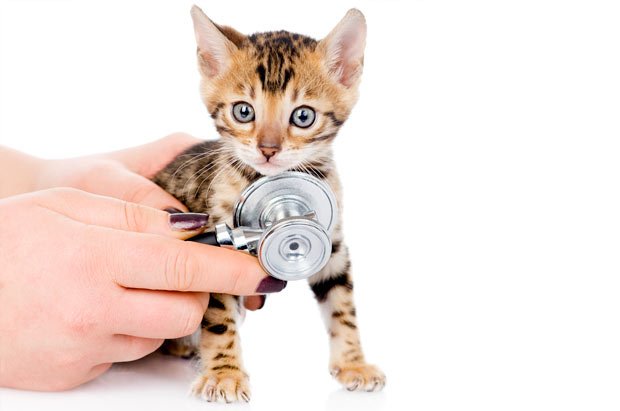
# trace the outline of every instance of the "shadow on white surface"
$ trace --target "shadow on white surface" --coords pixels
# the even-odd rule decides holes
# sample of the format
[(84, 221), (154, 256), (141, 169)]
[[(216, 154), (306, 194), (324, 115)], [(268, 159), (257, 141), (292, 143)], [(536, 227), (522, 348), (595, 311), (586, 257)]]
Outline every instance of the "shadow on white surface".
[(138, 361), (127, 363), (119, 363), (114, 365), (111, 370), (97, 379), (77, 389), (84, 390), (95, 391), (103, 389), (106, 391), (110, 389), (119, 390), (130, 390), (137, 386), (139, 387), (162, 383), (175, 385), (188, 384), (195, 374), (196, 364), (194, 360), (184, 360), (159, 354), (152, 354)]
[(325, 409), (327, 411), (360, 410), (372, 410), (379, 411), (386, 410), (386, 392), (372, 393), (349, 392), (343, 389), (339, 389), (330, 394), (327, 399)]
[(52, 410), (61, 409), (65, 410), (80, 409), (98, 410), (123, 409), (140, 409), (146, 406), (151, 410), (168, 409), (202, 409), (203, 403), (189, 396), (189, 387), (195, 372), (195, 362), (165, 356), (158, 354), (153, 354), (141, 360), (129, 363), (116, 364), (107, 372), (95, 380), (69, 391), (53, 393), (0, 389), (0, 407), (1, 411), (36, 410), (41, 409)]
[(154, 354), (138, 361), (115, 365), (105, 374), (93, 381), (70, 391), (54, 393), (0, 389), (0, 411), (63, 410), (135, 410), (146, 409), (150, 411), (159, 410), (225, 410), (229, 411), (248, 410), (277, 410), (282, 409), (339, 411), (348, 410), (385, 410), (386, 398), (385, 393), (352, 393), (339, 389), (328, 394), (327, 378), (316, 380), (312, 376), (306, 375), (303, 384), (290, 384), (284, 385), (263, 379), (255, 379), (256, 395), (249, 404), (221, 404), (207, 403), (189, 395), (189, 388), (196, 373), (196, 361)]

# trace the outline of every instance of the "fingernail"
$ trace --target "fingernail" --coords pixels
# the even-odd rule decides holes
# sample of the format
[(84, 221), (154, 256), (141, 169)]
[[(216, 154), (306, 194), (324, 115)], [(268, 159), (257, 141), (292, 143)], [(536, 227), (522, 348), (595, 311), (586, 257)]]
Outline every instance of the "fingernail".
[(183, 211), (173, 207), (169, 207), (162, 210), (168, 212), (170, 214), (183, 213)]
[(278, 292), (282, 290), (286, 287), (287, 283), (288, 282), (269, 276), (263, 279), (256, 290), (257, 293), (271, 293)]
[(208, 214), (198, 213), (175, 213), (169, 215), (169, 222), (172, 230), (177, 231), (194, 231), (203, 228), (207, 225), (208, 218)]
[(261, 298), (261, 302), (258, 308), (256, 309), (262, 309), (264, 307), (266, 300), (266, 295), (260, 295), (259, 297)]

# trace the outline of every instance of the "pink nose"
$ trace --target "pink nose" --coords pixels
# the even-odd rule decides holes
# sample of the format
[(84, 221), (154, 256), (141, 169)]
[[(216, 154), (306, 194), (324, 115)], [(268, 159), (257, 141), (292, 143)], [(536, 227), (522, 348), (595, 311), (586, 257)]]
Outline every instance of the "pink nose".
[(280, 151), (280, 147), (279, 146), (267, 147), (263, 146), (259, 146), (260, 150), (267, 160), (268, 160), (272, 157), (278, 152)]

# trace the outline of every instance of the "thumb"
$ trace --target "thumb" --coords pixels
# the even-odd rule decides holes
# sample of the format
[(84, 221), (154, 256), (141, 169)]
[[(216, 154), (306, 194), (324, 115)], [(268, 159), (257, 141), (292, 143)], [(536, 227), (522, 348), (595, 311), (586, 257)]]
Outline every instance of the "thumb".
[(129, 169), (142, 176), (150, 178), (163, 168), (182, 152), (192, 146), (203, 141), (188, 134), (182, 133), (175, 133), (161, 139), (139, 146), (106, 154), (104, 157), (118, 161), (125, 165)]
[(150, 180), (127, 169), (118, 163), (110, 162), (110, 166), (105, 168), (105, 173), (95, 173), (83, 181), (83, 187), (80, 188), (91, 193), (115, 198), (163, 210), (173, 208), (184, 212), (188, 209), (178, 200)]

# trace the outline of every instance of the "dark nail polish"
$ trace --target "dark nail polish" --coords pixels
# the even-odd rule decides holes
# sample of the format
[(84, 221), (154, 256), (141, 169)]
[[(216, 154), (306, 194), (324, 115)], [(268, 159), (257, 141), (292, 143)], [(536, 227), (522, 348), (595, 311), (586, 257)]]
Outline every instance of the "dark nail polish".
[(267, 277), (263, 279), (256, 290), (257, 293), (271, 293), (278, 292), (282, 290), (287, 286), (287, 282), (273, 277)]
[(162, 210), (168, 212), (170, 214), (182, 213), (184, 212), (176, 208), (173, 207), (169, 207)]
[(172, 230), (177, 231), (194, 231), (203, 228), (207, 225), (208, 218), (208, 214), (196, 213), (175, 213), (169, 215), (169, 220)]
[(262, 309), (264, 307), (266, 300), (266, 295), (260, 295), (261, 301), (261, 302), (258, 308), (256, 309)]

